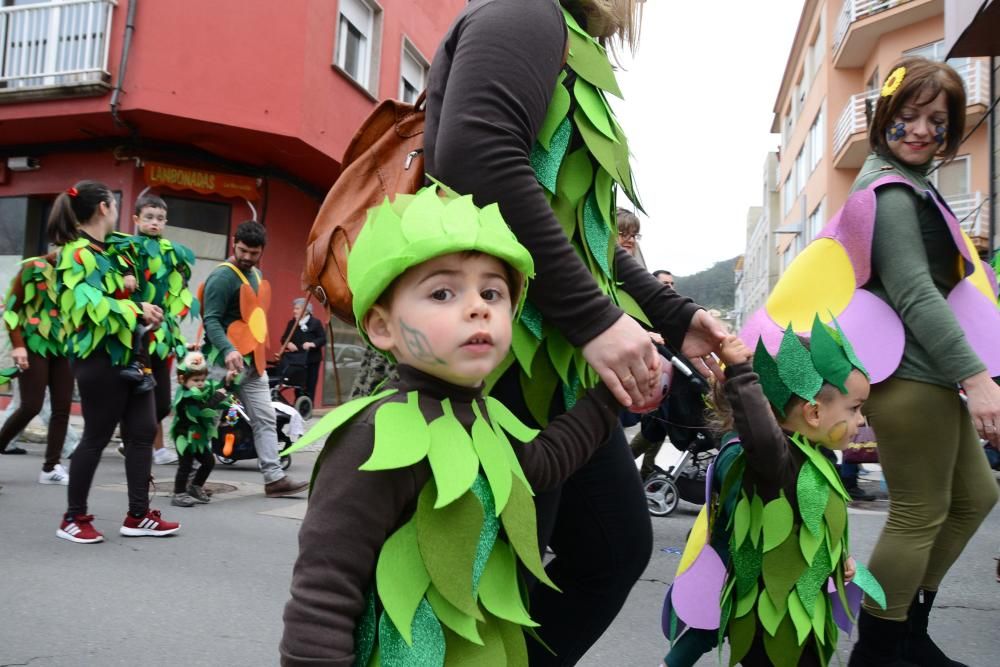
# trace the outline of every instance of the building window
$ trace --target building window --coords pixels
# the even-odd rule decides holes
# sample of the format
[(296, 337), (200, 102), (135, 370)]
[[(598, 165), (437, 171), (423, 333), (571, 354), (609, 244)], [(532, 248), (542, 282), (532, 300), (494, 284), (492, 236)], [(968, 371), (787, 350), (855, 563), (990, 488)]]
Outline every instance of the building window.
[(340, 0), (337, 36), (334, 64), (371, 93), (374, 89), (374, 75), (376, 56), (377, 31), (381, 13), (376, 6), (364, 0)]
[(970, 190), (970, 161), (969, 156), (961, 156), (944, 165), (935, 168), (929, 179), (943, 196), (947, 198), (969, 194)]
[(399, 97), (402, 101), (413, 104), (426, 86), (426, 77), (429, 67), (428, 62), (410, 42), (404, 38), (401, 63)]
[(794, 168), (796, 176), (796, 193), (801, 192), (804, 188), (808, 179), (808, 166), (805, 154), (806, 144), (800, 150), (795, 160)]
[(825, 135), (824, 109), (822, 104), (809, 131), (808, 140), (810, 172), (816, 169), (823, 156), (824, 151)]
[(812, 241), (819, 233), (822, 229), (825, 223), (825, 198), (813, 211), (809, 216), (807, 220), (807, 226), (805, 231), (806, 235), (806, 242)]
[(796, 199), (796, 194), (793, 175), (795, 174), (793, 169), (786, 178), (782, 188), (783, 204), (783, 214), (787, 216), (790, 212)]

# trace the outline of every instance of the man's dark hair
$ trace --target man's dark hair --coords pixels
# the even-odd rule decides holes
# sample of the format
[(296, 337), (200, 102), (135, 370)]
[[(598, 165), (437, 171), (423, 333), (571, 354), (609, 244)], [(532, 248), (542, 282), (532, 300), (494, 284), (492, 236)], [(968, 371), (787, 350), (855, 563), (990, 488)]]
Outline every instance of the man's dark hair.
[(652, 273), (653, 277), (658, 277), (661, 275), (666, 275), (673, 276), (672, 272), (671, 272), (667, 270), (657, 270)]
[(254, 220), (249, 220), (240, 224), (237, 228), (234, 238), (234, 243), (240, 242), (249, 247), (255, 248), (266, 246), (266, 228), (261, 224)]
[(135, 215), (140, 215), (144, 208), (158, 208), (167, 211), (167, 204), (162, 198), (157, 195), (148, 193), (138, 197), (135, 204), (134, 211)]

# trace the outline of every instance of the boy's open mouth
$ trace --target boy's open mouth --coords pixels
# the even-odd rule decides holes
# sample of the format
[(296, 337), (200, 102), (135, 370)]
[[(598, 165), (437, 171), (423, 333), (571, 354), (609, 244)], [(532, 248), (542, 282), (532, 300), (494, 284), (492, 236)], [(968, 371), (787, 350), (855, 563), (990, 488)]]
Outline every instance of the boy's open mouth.
[(484, 332), (479, 332), (469, 338), (463, 345), (463, 347), (492, 346), (493, 344), (492, 336), (488, 333)]

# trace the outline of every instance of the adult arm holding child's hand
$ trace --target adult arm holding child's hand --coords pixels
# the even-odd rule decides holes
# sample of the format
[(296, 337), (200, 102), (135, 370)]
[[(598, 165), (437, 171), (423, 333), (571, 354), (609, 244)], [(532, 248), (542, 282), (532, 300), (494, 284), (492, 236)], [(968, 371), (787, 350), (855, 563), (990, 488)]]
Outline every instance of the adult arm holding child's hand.
[(976, 429), (980, 437), (988, 441), (995, 448), (1000, 449), (1000, 389), (985, 370), (962, 381), (962, 386), (966, 393), (968, 400), (968, 409)]

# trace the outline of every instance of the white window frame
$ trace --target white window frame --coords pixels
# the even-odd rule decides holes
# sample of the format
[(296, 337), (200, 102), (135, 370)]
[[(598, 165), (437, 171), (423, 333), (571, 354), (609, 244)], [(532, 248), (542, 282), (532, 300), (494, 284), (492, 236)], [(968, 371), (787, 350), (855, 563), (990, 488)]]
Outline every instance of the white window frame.
[[(960, 162), (964, 162), (965, 168), (965, 173), (966, 191), (964, 192), (945, 194), (941, 195), (946, 197), (970, 194), (972, 190), (971, 180), (972, 176), (971, 171), (971, 154), (958, 156), (953, 159), (951, 164), (956, 164)], [(933, 171), (929, 176), (928, 179), (935, 187), (939, 189), (939, 178), (940, 170), (936, 168), (939, 162), (935, 162), (935, 167)]]
[[(333, 65), (350, 79), (357, 83), (373, 96), (377, 94), (378, 73), (382, 20), (382, 8), (371, 0), (339, 0), (337, 18)], [(348, 29), (346, 23), (360, 33), (362, 40), (356, 75), (350, 72), (347, 67)]]
[(808, 156), (806, 155), (808, 146), (807, 140), (800, 149), (795, 159), (794, 166), (796, 186), (795, 190), (796, 194), (801, 193), (804, 189), (808, 180), (809, 173), (808, 168)]
[(812, 213), (807, 218), (805, 242), (811, 242), (822, 229), (825, 223), (825, 197), (814, 209)]
[(794, 164), (786, 178), (782, 187), (783, 211), (783, 215), (787, 216), (791, 211), (797, 198), (797, 193), (795, 189), (795, 180), (794, 176), (795, 170)]
[(808, 135), (810, 174), (815, 170), (823, 158), (825, 147), (825, 103), (821, 105), (810, 128)]
[[(426, 84), (430, 63), (410, 40), (404, 35), (402, 45), (400, 63), (400, 71), (398, 95), (400, 100), (413, 103), (422, 91), (426, 88)], [(407, 82), (417, 91), (415, 97), (410, 100), (406, 99), (405, 93)], [(415, 71), (419, 71), (419, 76), (414, 76)], [(418, 81), (411, 81), (410, 78), (418, 78)]]

